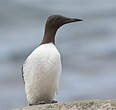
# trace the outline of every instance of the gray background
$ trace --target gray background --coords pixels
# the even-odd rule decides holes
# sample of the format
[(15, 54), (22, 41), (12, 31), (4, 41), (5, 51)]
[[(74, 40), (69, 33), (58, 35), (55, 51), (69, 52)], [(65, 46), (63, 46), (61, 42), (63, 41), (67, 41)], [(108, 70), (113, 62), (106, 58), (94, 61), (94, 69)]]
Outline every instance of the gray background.
[(0, 110), (8, 110), (19, 107), (26, 106), (27, 102), (25, 97), (24, 86), (21, 75), (21, 67), (25, 59), (32, 50), (37, 47), (40, 43), (42, 39), (44, 32), (44, 25), (46, 20), (49, 15), (54, 14), (61, 14), (70, 17), (75, 17), (80, 18), (84, 20), (83, 22), (77, 23), (68, 24), (59, 29), (56, 36), (56, 45), (62, 55), (63, 71), (60, 82), (60, 86), (59, 93), (57, 99), (59, 102), (66, 101), (72, 101), (90, 99), (107, 99), (116, 98), (116, 1), (114, 0), (0, 0)]

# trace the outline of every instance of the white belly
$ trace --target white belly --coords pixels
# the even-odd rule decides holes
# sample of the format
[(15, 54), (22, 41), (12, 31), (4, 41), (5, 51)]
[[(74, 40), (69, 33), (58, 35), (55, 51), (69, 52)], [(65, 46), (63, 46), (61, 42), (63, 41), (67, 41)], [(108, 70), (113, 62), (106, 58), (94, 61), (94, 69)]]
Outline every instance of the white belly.
[(37, 48), (31, 53), (25, 62), (23, 66), (23, 73), (25, 84), (25, 88), (27, 99), (30, 104), (35, 104), (39, 102), (40, 101), (52, 101), (55, 97), (58, 87), (59, 79), (61, 71), (61, 62), (60, 55), (58, 51), (54, 45), (55, 44), (50, 43), (48, 44), (43, 44), (41, 45)]

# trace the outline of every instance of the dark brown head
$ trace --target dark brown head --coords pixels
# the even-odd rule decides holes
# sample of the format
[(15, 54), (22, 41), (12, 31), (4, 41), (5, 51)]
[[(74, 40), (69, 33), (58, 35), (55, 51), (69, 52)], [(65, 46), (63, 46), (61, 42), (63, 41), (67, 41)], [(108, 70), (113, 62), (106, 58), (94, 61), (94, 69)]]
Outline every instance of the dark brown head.
[(44, 37), (42, 43), (42, 44), (47, 43), (51, 43), (49, 42), (55, 43), (54, 39), (55, 37), (56, 31), (63, 25), (68, 23), (82, 21), (81, 19), (70, 18), (59, 15), (51, 15), (53, 16), (49, 16), (46, 23), (45, 28), (45, 32)]

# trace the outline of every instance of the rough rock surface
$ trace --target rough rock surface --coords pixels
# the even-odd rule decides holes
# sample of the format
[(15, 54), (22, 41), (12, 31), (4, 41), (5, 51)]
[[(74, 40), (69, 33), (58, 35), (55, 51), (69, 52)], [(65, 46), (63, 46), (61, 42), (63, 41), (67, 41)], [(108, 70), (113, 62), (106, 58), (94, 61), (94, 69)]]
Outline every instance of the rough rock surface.
[(84, 101), (80, 101), (72, 102), (62, 103), (50, 104), (38, 105), (30, 106), (18, 109), (13, 109), (16, 110), (116, 110), (116, 100), (105, 100), (107, 101), (101, 100), (86, 100)]

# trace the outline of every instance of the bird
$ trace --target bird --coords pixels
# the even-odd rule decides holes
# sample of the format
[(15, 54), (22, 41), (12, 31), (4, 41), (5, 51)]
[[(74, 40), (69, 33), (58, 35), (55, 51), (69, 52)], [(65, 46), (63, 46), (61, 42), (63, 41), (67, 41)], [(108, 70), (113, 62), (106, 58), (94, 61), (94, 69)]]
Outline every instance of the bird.
[(65, 24), (73, 22), (77, 22), (82, 21), (81, 19), (65, 17), (66, 16), (59, 15), (55, 14), (57, 15), (52, 15), (48, 17), (46, 22), (45, 27), (44, 36), (42, 41), (38, 47), (34, 50), (32, 52), (26, 59), (22, 67), (22, 77), (24, 81), (25, 86), (25, 90), (27, 101), (30, 106), (34, 105), (43, 104), (53, 103), (57, 103), (56, 98), (56, 96), (58, 92), (59, 85), (59, 81), (62, 70), (61, 57), (60, 53), (56, 47), (55, 42), (55, 36), (58, 29)]

